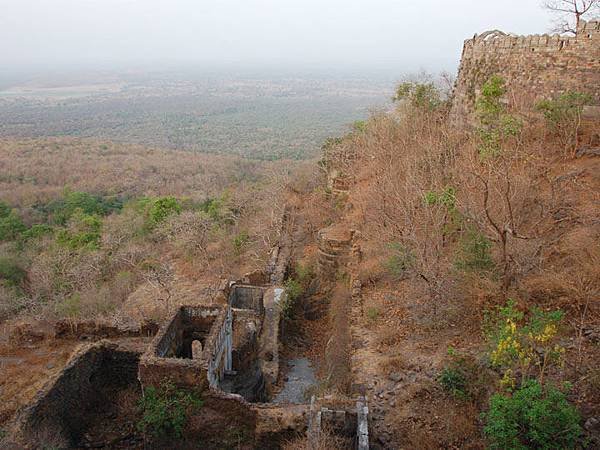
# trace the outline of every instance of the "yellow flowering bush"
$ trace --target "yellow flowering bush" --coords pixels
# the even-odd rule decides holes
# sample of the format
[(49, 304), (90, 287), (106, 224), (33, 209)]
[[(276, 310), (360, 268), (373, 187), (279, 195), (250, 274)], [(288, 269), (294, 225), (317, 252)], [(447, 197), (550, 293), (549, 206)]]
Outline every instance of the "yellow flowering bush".
[(486, 314), (485, 329), (487, 337), (491, 345), (490, 352), (490, 358), (492, 365), (502, 371), (501, 385), (506, 388), (511, 389), (515, 387), (515, 372), (519, 373), (522, 379), (528, 378), (532, 369), (537, 369), (537, 376), (540, 382), (543, 382), (544, 373), (550, 364), (561, 362), (564, 348), (557, 343), (559, 324), (563, 316), (563, 311), (543, 311), (537, 308), (532, 309), (526, 320), (525, 314), (517, 309), (515, 301), (509, 299), (506, 304)]

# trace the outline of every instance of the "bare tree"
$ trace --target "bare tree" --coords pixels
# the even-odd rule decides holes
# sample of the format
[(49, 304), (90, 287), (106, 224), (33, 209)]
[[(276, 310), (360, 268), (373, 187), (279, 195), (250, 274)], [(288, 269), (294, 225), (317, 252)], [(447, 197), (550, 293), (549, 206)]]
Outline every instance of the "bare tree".
[(579, 28), (580, 23), (586, 16), (600, 11), (600, 0), (544, 0), (543, 7), (558, 16), (556, 26), (553, 31), (564, 33), (570, 33), (576, 35)]
[(174, 272), (170, 263), (165, 261), (151, 261), (144, 264), (145, 271), (144, 276), (145, 280), (154, 288), (160, 297), (159, 299), (164, 302), (165, 308), (167, 313), (171, 310), (172, 288), (172, 284), (174, 280)]

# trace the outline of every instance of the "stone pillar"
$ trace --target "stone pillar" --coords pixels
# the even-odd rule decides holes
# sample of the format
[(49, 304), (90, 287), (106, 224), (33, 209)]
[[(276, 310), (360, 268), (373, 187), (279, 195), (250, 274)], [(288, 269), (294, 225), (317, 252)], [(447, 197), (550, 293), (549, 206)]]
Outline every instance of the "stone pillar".
[(357, 402), (357, 450), (369, 450), (369, 443), (368, 420), (368, 408), (367, 403), (365, 397), (361, 397)]

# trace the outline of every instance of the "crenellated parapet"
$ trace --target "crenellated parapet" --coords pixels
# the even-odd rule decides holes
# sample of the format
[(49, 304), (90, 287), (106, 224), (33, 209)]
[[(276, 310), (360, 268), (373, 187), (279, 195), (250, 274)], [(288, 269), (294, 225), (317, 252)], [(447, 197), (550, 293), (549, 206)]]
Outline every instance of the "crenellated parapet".
[(587, 22), (582, 21), (576, 36), (548, 35), (515, 36), (496, 30), (486, 32), (465, 41), (453, 99), (452, 114), (454, 119), (465, 119), (473, 112), (476, 100), (485, 81), (493, 75), (500, 75), (506, 80), (509, 90), (506, 100), (514, 106), (528, 106), (543, 98), (551, 98), (568, 91), (586, 92), (592, 96), (596, 104), (600, 105), (600, 21), (595, 20)]

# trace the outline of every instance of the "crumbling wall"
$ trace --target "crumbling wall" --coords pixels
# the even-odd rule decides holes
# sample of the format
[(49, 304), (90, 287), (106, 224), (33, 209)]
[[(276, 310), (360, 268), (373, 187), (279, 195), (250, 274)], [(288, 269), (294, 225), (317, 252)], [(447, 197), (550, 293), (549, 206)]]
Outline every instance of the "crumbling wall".
[(349, 262), (352, 255), (352, 244), (354, 232), (340, 225), (335, 224), (318, 232), (318, 258), (317, 262), (318, 273), (321, 279), (325, 281), (334, 281), (338, 275), (340, 270), (344, 270)]
[(600, 105), (600, 21), (586, 22), (582, 21), (576, 37), (553, 35), (513, 36), (497, 31), (487, 32), (465, 41), (453, 99), (451, 114), (452, 118), (459, 121), (469, 117), (473, 112), (481, 87), (493, 75), (500, 75), (506, 80), (509, 87), (507, 100), (515, 106), (528, 106), (543, 98), (551, 98), (568, 91), (586, 92), (594, 98), (595, 104)]
[(100, 406), (111, 401), (110, 392), (137, 383), (137, 368), (141, 350), (125, 349), (109, 342), (100, 342), (85, 346), (71, 358), (66, 367), (39, 392), (32, 403), (19, 413), (13, 433), (13, 440), (26, 448), (43, 448), (52, 446), (58, 448), (72, 448), (78, 446), (83, 434), (90, 425), (89, 419)]
[(262, 329), (262, 317), (255, 312), (250, 310), (233, 310), (233, 346), (232, 351), (233, 369), (237, 371), (250, 367), (257, 358), (259, 350), (259, 343), (258, 339)]
[(281, 285), (284, 281), (287, 274), (292, 255), (293, 247), (293, 240), (292, 236), (294, 227), (294, 217), (292, 213), (292, 209), (287, 205), (282, 216), (280, 229), (278, 230), (279, 237), (277, 245), (273, 248), (267, 270), (270, 279), (270, 283), (274, 285)]

